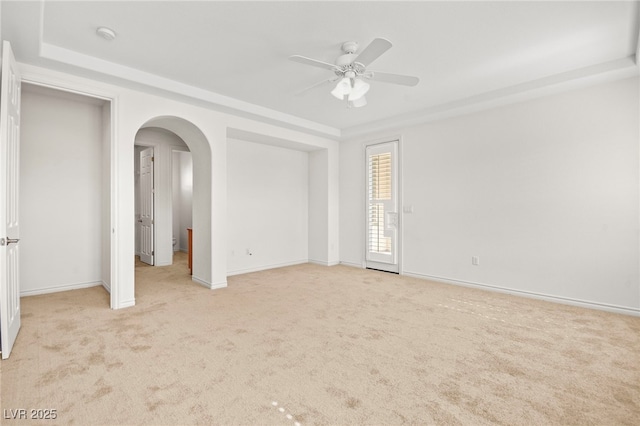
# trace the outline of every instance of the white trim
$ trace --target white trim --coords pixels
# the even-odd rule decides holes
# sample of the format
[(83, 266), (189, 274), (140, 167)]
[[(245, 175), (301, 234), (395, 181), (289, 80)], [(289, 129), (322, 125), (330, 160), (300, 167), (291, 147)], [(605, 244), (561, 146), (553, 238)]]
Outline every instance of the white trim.
[[(401, 142), (402, 138), (399, 136), (380, 138), (363, 142), (362, 145), (365, 176), (364, 174), (365, 190), (363, 195), (365, 210), (363, 214), (365, 218), (364, 247), (364, 252), (363, 265), (365, 269), (368, 267), (394, 273), (398, 273), (401, 271), (403, 222), (402, 217), (402, 181)], [(384, 261), (377, 261), (369, 260), (368, 221), (369, 207), (368, 190), (369, 168), (369, 159), (367, 150), (374, 147), (389, 144), (393, 146), (394, 159), (396, 172), (395, 174), (396, 180), (394, 187), (395, 193), (397, 216), (396, 238), (394, 250), (395, 250), (395, 263), (388, 263)]]
[(210, 285), (210, 289), (213, 290), (225, 288), (227, 287), (227, 281), (226, 281)]
[(427, 123), (508, 105), (590, 86), (637, 76), (639, 71), (634, 55), (574, 70), (507, 87), (501, 88), (462, 99), (433, 106), (422, 110), (341, 129), (340, 141), (349, 140), (370, 134), (420, 125)]
[(135, 298), (132, 305), (124, 305), (120, 303), (119, 298), (121, 283), (124, 282), (119, 275), (120, 263), (120, 253), (119, 246), (120, 236), (118, 216), (119, 200), (118, 182), (119, 178), (118, 173), (118, 144), (116, 143), (117, 127), (117, 116), (119, 104), (119, 100), (118, 96), (113, 96), (110, 103), (110, 135), (111, 139), (110, 154), (110, 235), (110, 281), (111, 294), (110, 305), (111, 309), (117, 309), (135, 305)]
[(227, 276), (231, 276), (249, 273), (278, 268), (296, 265), (307, 263), (310, 262), (306, 259), (289, 262), (274, 264), (258, 266), (258, 267), (247, 268), (236, 270), (231, 271), (227, 271)]
[(206, 102), (213, 106), (219, 106), (229, 110), (236, 115), (251, 118), (259, 117), (263, 121), (274, 121), (281, 125), (286, 124), (290, 127), (295, 127), (318, 133), (324, 136), (333, 137), (340, 137), (340, 130), (330, 126), (233, 98), (143, 71), (111, 62), (46, 43), (40, 42), (40, 57), (60, 62), (139, 84), (152, 88)]
[(640, 27), (639, 25), (638, 31), (638, 35), (637, 39), (636, 44), (635, 56), (634, 57), (636, 65), (640, 65), (639, 60), (640, 62)]
[(111, 293), (111, 289), (110, 284), (105, 283), (107, 282), (102, 281), (101, 283), (103, 287), (108, 293)]
[(434, 276), (406, 271), (403, 271), (402, 274), (410, 277), (434, 281), (449, 284), (467, 287), (476, 288), (523, 297), (543, 300), (552, 302), (581, 307), (635, 316), (640, 316), (640, 309), (596, 302), (588, 301), (566, 297), (550, 295), (541, 293), (511, 289), (499, 286), (453, 279), (451, 278)]
[(345, 266), (358, 268), (359, 269), (365, 269), (365, 265), (352, 262), (344, 261), (340, 261), (340, 264)]
[(81, 289), (99, 286), (102, 286), (106, 288), (104, 283), (101, 281), (96, 281), (92, 282), (87, 282), (71, 284), (66, 284), (50, 287), (32, 290), (21, 291), (20, 294), (21, 297), (31, 296), (45, 294), (61, 292)]
[(118, 119), (119, 95), (111, 89), (105, 89), (103, 84), (77, 76), (27, 64), (20, 63), (23, 82), (30, 84), (108, 101), (110, 105), (110, 205), (110, 281), (110, 309), (119, 309), (135, 305), (135, 299), (119, 302), (119, 284), (123, 280), (119, 274), (120, 270), (119, 247), (119, 232), (118, 209), (119, 205), (118, 176), (118, 145), (116, 139), (118, 132)]
[(215, 289), (225, 288), (227, 287), (227, 283), (226, 281), (218, 283), (213, 284), (195, 276), (192, 276), (192, 281), (208, 289), (214, 290)]
[(135, 299), (130, 299), (132, 300), (127, 300), (120, 303), (117, 309), (121, 309), (135, 306)]
[(92, 82), (83, 78), (61, 73), (45, 68), (40, 68), (24, 63), (20, 63), (23, 82), (30, 84), (90, 97), (113, 102), (117, 97), (116, 93), (109, 90), (105, 90)]
[(397, 170), (397, 183), (396, 188), (397, 192), (396, 196), (397, 202), (397, 216), (398, 220), (397, 233), (397, 257), (398, 273), (403, 270), (404, 228), (404, 199), (403, 194), (404, 190), (403, 183), (404, 182), (403, 175), (403, 140), (401, 135), (396, 137), (397, 144), (397, 148), (396, 152), (397, 156), (396, 162)]
[(330, 261), (332, 262), (317, 260), (310, 259), (305, 263), (309, 263), (324, 266), (335, 266), (340, 264), (340, 261)]

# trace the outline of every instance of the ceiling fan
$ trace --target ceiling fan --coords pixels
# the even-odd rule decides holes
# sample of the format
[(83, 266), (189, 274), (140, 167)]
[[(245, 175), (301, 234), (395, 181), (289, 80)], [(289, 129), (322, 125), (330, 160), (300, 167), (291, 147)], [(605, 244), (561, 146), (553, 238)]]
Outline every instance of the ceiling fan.
[(335, 88), (331, 91), (332, 95), (341, 100), (347, 100), (348, 107), (360, 107), (367, 104), (364, 95), (368, 92), (370, 85), (364, 79), (408, 86), (414, 86), (418, 84), (419, 78), (410, 76), (366, 70), (370, 64), (392, 47), (392, 43), (384, 38), (376, 38), (361, 52), (357, 53), (359, 43), (351, 41), (343, 43), (341, 48), (344, 53), (337, 58), (334, 64), (298, 55), (289, 56), (289, 59), (295, 62), (322, 68), (332, 71), (335, 75), (328, 79), (315, 84), (299, 92), (301, 93), (326, 83), (338, 82)]

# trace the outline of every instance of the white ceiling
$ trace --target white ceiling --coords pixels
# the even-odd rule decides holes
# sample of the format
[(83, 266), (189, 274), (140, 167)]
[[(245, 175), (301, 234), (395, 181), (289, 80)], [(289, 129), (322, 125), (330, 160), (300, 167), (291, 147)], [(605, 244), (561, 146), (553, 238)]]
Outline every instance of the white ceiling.
[[(79, 1), (1, 2), (2, 37), (12, 42), (18, 61), (134, 87), (186, 95), (200, 102), (213, 103), (215, 107), (337, 138), (405, 122), (413, 122), (473, 105), (496, 101), (598, 75), (629, 75), (638, 71), (635, 59), (638, 46), (639, 2), (593, 1), (544, 2), (539, 1), (405, 2), (390, 1), (366, 2), (291, 2), (137, 1), (115, 2)], [(287, 57), (296, 54), (334, 63), (344, 41), (357, 41), (362, 49), (377, 36), (390, 40), (395, 45), (368, 68), (373, 70), (418, 76), (421, 82), (413, 88), (372, 81), (366, 107), (349, 109), (329, 93), (333, 85), (326, 84), (296, 96), (299, 90), (331, 77), (333, 72), (289, 61)], [(97, 26), (111, 27), (118, 35), (111, 43), (95, 35)]]

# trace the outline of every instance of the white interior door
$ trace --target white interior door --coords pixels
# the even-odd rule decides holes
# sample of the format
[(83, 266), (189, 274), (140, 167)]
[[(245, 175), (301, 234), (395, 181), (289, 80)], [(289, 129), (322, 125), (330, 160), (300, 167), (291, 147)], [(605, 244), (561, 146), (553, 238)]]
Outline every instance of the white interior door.
[(399, 272), (397, 248), (398, 249), (398, 193), (397, 141), (367, 146), (366, 151), (367, 212), (366, 229), (366, 267), (395, 273)]
[(20, 326), (19, 238), (19, 222), (18, 199), (20, 117), (20, 101), (21, 79), (9, 42), (5, 41), (3, 45), (3, 51), (1, 68), (0, 107), (0, 175), (0, 335), (2, 355), (2, 359), (8, 358), (18, 334)]
[(140, 177), (139, 181), (140, 217), (138, 220), (140, 223), (140, 260), (145, 263), (152, 265), (154, 264), (154, 165), (153, 146), (140, 151)]

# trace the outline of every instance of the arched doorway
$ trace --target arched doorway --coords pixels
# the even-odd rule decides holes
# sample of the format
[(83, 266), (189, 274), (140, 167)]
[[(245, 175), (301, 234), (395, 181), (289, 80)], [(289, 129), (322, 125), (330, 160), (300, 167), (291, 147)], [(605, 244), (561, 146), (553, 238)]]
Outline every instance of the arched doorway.
[(210, 288), (212, 279), (212, 264), (211, 260), (212, 254), (211, 233), (212, 211), (211, 148), (207, 139), (201, 130), (191, 122), (175, 116), (161, 116), (148, 120), (139, 129), (152, 128), (157, 128), (166, 130), (174, 134), (184, 141), (192, 154), (193, 168), (193, 198), (192, 202), (193, 256), (193, 281)]

